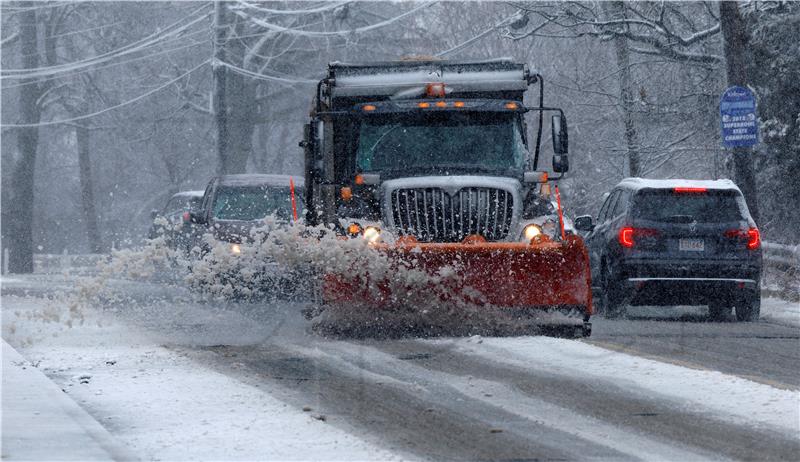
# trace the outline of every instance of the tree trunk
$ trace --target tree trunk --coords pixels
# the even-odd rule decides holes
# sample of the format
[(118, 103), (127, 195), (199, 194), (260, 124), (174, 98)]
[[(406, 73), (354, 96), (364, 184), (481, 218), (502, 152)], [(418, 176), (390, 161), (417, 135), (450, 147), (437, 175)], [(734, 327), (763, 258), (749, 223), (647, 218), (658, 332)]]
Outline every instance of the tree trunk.
[[(37, 126), (18, 128), (17, 139), (19, 158), (15, 166), (12, 180), (12, 206), (10, 227), (11, 231), (7, 236), (9, 242), (3, 245), (9, 249), (9, 270), (14, 273), (33, 273), (33, 241), (34, 175), (39, 134)], [(19, 14), (20, 26), (20, 51), (22, 58), (22, 67), (28, 69), (38, 68), (39, 64), (37, 41), (37, 30), (36, 3), (26, 2), (21, 6), (26, 9)], [(24, 79), (20, 88), (19, 107), (21, 124), (36, 124), (40, 122), (41, 112), (37, 102), (40, 95), (40, 88), (34, 79)]]
[[(614, 45), (619, 75), (620, 95), (625, 137), (628, 157), (628, 176), (637, 177), (641, 174), (638, 136), (634, 120), (634, 93), (631, 72), (628, 39), (621, 36), (614, 36)], [(623, 2), (619, 1), (614, 1), (603, 4), (610, 19), (625, 19), (625, 12)]]
[(102, 244), (98, 228), (93, 191), (93, 183), (91, 171), (90, 156), (90, 134), (88, 129), (84, 126), (77, 126), (75, 130), (78, 152), (82, 208), (90, 252), (94, 253), (98, 253), (102, 252)]
[[(726, 61), (726, 72), (728, 86), (748, 86), (749, 80), (747, 73), (747, 44), (748, 38), (743, 20), (739, 11), (737, 2), (729, 1), (719, 1), (721, 30), (724, 38), (724, 50)], [(756, 223), (760, 222), (753, 160), (754, 152), (751, 147), (733, 147), (734, 180), (742, 191), (751, 214)]]

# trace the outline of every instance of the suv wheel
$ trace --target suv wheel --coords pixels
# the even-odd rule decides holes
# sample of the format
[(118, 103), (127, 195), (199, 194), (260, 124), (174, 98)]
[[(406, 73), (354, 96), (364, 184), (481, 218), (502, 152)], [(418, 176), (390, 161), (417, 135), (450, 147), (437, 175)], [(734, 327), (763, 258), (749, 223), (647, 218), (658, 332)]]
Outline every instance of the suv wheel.
[(760, 312), (761, 298), (760, 293), (756, 292), (756, 293), (742, 297), (743, 298), (736, 302), (735, 309), (736, 319), (741, 322), (750, 321), (757, 321), (760, 316)]
[(726, 300), (718, 300), (709, 303), (708, 305), (709, 313), (709, 319), (716, 322), (725, 321), (731, 312), (730, 303)]
[(602, 275), (602, 289), (601, 302), (604, 315), (607, 319), (614, 319), (624, 317), (626, 313), (625, 298), (622, 290), (616, 282), (607, 265), (604, 265)]

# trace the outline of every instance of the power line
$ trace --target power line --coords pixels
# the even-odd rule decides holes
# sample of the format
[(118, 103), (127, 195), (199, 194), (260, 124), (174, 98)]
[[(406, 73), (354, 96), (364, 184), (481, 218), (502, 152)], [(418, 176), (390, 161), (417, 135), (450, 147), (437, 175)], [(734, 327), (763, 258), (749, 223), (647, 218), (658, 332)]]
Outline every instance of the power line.
[(207, 18), (209, 14), (208, 12), (184, 25), (174, 29), (175, 26), (209, 5), (207, 4), (167, 27), (164, 31), (160, 31), (136, 42), (124, 46), (116, 50), (90, 58), (70, 63), (52, 66), (29, 69), (10, 69), (0, 70), (0, 79), (17, 78), (30, 78), (43, 77), (68, 72), (95, 65), (123, 56), (140, 51), (158, 43), (168, 37), (171, 37), (181, 33), (193, 25)]
[(299, 77), (294, 77), (288, 78), (257, 73), (234, 65), (226, 62), (218, 61), (214, 61), (213, 65), (221, 65), (239, 74), (262, 80), (274, 81), (282, 83), (293, 84), (301, 83), (306, 84), (316, 84), (317, 80), (310, 79)]
[(444, 56), (454, 52), (459, 51), (467, 47), (496, 30), (511, 22), (520, 16), (520, 12), (518, 11), (510, 16), (503, 19), (499, 22), (475, 36), (449, 49), (443, 51), (436, 54), (437, 57)]
[(329, 31), (307, 31), (290, 28), (271, 23), (261, 19), (255, 18), (241, 11), (234, 11), (234, 13), (243, 18), (251, 21), (255, 24), (259, 26), (272, 31), (309, 37), (326, 37), (337, 36), (356, 33), (361, 33), (381, 28), (399, 20), (416, 12), (421, 9), (429, 7), (432, 3), (423, 3), (423, 4), (392, 18), (367, 26), (347, 30)]
[(271, 15), (300, 15), (318, 13), (332, 10), (351, 3), (349, 1), (337, 3), (329, 3), (325, 2), (325, 6), (303, 10), (279, 10), (256, 6), (245, 1), (239, 0), (237, 3), (249, 9), (252, 9), (261, 12), (267, 13)]
[(32, 7), (22, 7), (4, 6), (0, 7), (0, 10), (8, 10), (13, 13), (43, 9), (51, 8), (55, 8), (68, 5), (71, 2), (64, 2), (60, 3), (55, 3)]
[[(16, 84), (10, 85), (3, 84), (2, 88), (6, 90), (32, 84), (36, 84), (56, 79), (72, 77), (89, 72), (98, 71), (107, 69), (132, 62), (144, 60), (181, 50), (201, 45), (207, 45), (207, 42), (197, 42), (163, 50), (149, 54), (132, 58), (125, 60), (113, 62), (105, 65), (85, 68), (63, 75), (58, 75), (31, 81), (27, 81)], [(182, 38), (199, 33), (208, 31), (202, 30), (187, 35)], [(170, 42), (171, 40), (163, 43)]]
[(105, 24), (93, 27), (75, 31), (64, 32), (64, 33), (48, 36), (49, 39), (55, 38), (84, 33), (100, 29), (104, 29), (104, 28), (116, 26), (125, 23), (122, 21), (118, 21), (109, 24)]
[(0, 124), (1, 128), (19, 128), (38, 127), (55, 125), (78, 121), (97, 116), (104, 113), (132, 104), (149, 96), (171, 85), (195, 71), (199, 69), (210, 62), (210, 60), (206, 60), (183, 74), (156, 88), (142, 94), (134, 98), (114, 106), (103, 109), (93, 113), (68, 119), (64, 119), (33, 124)]

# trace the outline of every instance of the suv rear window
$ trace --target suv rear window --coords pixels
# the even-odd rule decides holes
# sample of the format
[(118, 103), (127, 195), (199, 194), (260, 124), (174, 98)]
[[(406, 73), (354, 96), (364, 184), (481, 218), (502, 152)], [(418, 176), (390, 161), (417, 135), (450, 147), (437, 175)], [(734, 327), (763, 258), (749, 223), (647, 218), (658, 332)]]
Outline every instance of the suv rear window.
[(694, 221), (704, 223), (743, 221), (743, 215), (737, 200), (737, 193), (733, 191), (710, 191), (699, 193), (677, 193), (670, 190), (649, 190), (636, 193), (633, 203), (631, 213), (632, 218), (660, 222), (669, 222), (686, 223)]

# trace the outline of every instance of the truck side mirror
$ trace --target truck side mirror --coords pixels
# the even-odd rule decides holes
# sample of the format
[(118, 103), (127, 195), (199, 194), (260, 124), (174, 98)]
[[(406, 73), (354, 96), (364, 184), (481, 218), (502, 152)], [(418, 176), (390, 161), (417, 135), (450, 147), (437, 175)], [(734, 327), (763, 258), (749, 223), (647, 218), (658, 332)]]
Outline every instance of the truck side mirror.
[(207, 221), (206, 221), (204, 213), (201, 211), (193, 211), (188, 213), (190, 213), (190, 219), (191, 223), (198, 224), (206, 224)]
[(563, 173), (569, 171), (568, 148), (568, 131), (566, 118), (560, 114), (552, 115), (551, 124), (552, 129), (553, 149), (554, 154), (552, 162), (553, 171), (557, 173)]
[(590, 232), (594, 229), (593, 219), (591, 215), (578, 216), (574, 221), (574, 225), (575, 229), (579, 231)]
[(158, 217), (159, 213), (159, 210), (153, 209), (150, 214), (151, 219), (154, 220)]
[(547, 172), (541, 171), (528, 171), (523, 173), (523, 183), (528, 184), (543, 183), (547, 183), (548, 179)]

